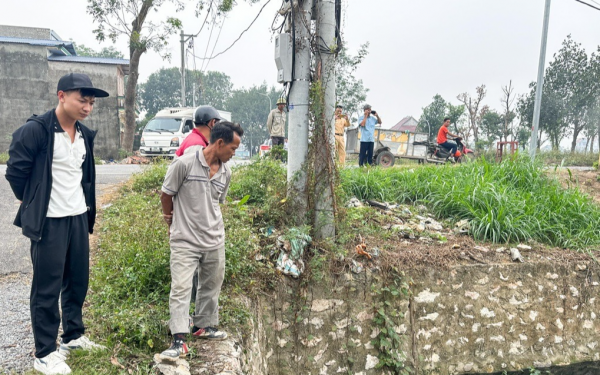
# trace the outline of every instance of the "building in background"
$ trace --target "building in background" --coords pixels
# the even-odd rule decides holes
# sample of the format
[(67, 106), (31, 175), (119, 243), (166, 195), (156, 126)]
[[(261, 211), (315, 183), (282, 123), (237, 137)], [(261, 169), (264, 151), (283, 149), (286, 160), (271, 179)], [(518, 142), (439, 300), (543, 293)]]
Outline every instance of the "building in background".
[(92, 113), (83, 123), (98, 132), (95, 141), (95, 154), (104, 158), (117, 158), (121, 143), (121, 132), (123, 128), (124, 110), (125, 76), (129, 74), (129, 60), (121, 59), (78, 56), (75, 50), (74, 42), (63, 40), (51, 29), (0, 25), (0, 152), (6, 152), (10, 144), (12, 133), (33, 114), (41, 114), (57, 105), (56, 87), (60, 77), (71, 72), (85, 73), (90, 76), (94, 85), (108, 92), (110, 96), (97, 101)]
[(390, 130), (392, 130), (404, 132), (411, 132), (411, 133), (415, 132), (418, 124), (418, 121), (411, 116), (407, 116), (400, 120), (397, 124), (390, 128)]

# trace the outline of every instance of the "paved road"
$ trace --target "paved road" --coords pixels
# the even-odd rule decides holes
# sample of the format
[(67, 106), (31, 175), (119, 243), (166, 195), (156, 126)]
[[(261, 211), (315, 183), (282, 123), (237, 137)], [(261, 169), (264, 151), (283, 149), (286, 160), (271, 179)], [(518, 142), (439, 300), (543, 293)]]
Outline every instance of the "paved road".
[[(17, 272), (22, 273), (31, 273), (31, 267), (29, 249), (29, 240), (22, 235), (20, 229), (12, 224), (20, 203), (15, 199), (8, 183), (4, 177), (6, 169), (6, 165), (0, 165), (0, 240), (0, 260), (0, 276)], [(128, 179), (132, 174), (141, 170), (140, 165), (118, 165), (97, 165), (97, 194), (100, 195), (108, 187)]]
[[(29, 311), (29, 297), (31, 273), (31, 265), (29, 251), (29, 242), (12, 223), (19, 205), (12, 192), (8, 183), (4, 177), (7, 166), (0, 165), (0, 240), (0, 305), (0, 369), (0, 373), (21, 373), (32, 367), (34, 345), (31, 330)], [(101, 196), (105, 190), (111, 186), (126, 180), (134, 173), (140, 171), (142, 167), (135, 165), (98, 165), (97, 170), (97, 194)]]

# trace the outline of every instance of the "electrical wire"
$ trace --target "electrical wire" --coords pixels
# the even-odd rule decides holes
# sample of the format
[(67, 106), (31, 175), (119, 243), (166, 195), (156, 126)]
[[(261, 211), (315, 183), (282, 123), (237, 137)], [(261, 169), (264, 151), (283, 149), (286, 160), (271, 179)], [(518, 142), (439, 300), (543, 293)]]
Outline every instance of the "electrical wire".
[[(284, 17), (283, 21), (280, 26), (274, 27), (273, 26), (277, 20), (279, 16), (279, 13), (277, 13), (273, 20), (271, 27), (272, 32), (273, 31), (277, 31), (280, 33), (284, 26), (287, 19), (288, 13), (287, 13), (282, 17)], [(285, 4), (286, 0), (282, 0), (282, 4), (280, 8), (280, 9), (283, 8), (283, 4)]]
[[(211, 56), (214, 55), (214, 52), (216, 48), (221, 32), (222, 31), (225, 20), (225, 18), (224, 18), (220, 25), (219, 32), (216, 39), (211, 52)], [(208, 66), (211, 61), (212, 60), (207, 60), (206, 65), (203, 71), (204, 72), (206, 72), (208, 68)]]
[(599, 6), (600, 6), (600, 3), (598, 1), (594, 0), (590, 0), (591, 2)]
[[(212, 24), (211, 29), (207, 43), (206, 49), (204, 55), (205, 58), (208, 54), (208, 50), (210, 46), (210, 41), (211, 43), (212, 36), (214, 29), (216, 17), (217, 16), (213, 15), (213, 20)], [(200, 70), (203, 71), (205, 60), (203, 60), (202, 63)]]
[(199, 57), (194, 55), (195, 58), (199, 60), (210, 60), (215, 58), (225, 53), (229, 50), (240, 40), (244, 33), (246, 33), (255, 22), (258, 18), (266, 6), (267, 5), (272, 1), (268, 0), (262, 7), (257, 15), (248, 27), (244, 30), (241, 33), (236, 40), (233, 41), (232, 44), (227, 47), (227, 48), (213, 56), (209, 57)]
[(291, 82), (289, 82), (287, 86), (286, 104), (286, 108), (289, 112), (289, 98), (293, 84), (295, 80), (295, 62), (296, 48), (295, 50), (296, 43), (295, 28), (294, 5), (293, 0), (287, 0), (291, 2), (291, 13), (292, 35), (292, 57), (291, 78)]
[(203, 29), (206, 23), (207, 19), (211, 12), (213, 3), (213, 0), (211, 0), (206, 16), (199, 30), (194, 36), (195, 37), (197, 37)]
[(597, 10), (600, 10), (600, 7), (597, 7), (587, 3), (581, 0), (574, 0), (576, 1), (583, 4), (588, 6)]

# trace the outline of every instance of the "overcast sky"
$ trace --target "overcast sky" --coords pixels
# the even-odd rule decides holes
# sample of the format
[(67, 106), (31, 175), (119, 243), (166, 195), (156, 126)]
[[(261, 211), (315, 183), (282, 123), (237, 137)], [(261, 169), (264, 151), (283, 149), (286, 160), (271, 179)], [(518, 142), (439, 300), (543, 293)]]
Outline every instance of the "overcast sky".
[[(529, 82), (536, 79), (545, 0), (343, 0), (343, 27), (344, 41), (353, 54), (362, 43), (370, 42), (369, 54), (355, 74), (370, 90), (366, 99), (380, 114), (387, 128), (409, 115), (419, 118), (423, 107), (429, 104), (436, 93), (457, 105), (456, 95), (465, 91), (474, 95), (476, 86), (486, 84), (488, 93), (483, 103), (500, 110), (501, 87), (512, 80), (516, 94), (526, 93)], [(236, 88), (247, 87), (265, 82), (277, 86), (275, 64), (273, 58), (273, 36), (270, 28), (282, 0), (270, 0), (256, 22), (228, 52), (210, 62), (207, 69), (221, 71), (230, 76)], [(86, 11), (87, 1), (81, 0), (3, 0), (0, 24), (50, 28), (63, 38), (97, 49), (112, 43), (98, 44), (92, 31), (96, 26)], [(554, 0), (552, 4), (549, 30), (547, 64), (569, 33), (590, 53), (597, 50), (600, 40), (600, 11), (571, 0)], [(206, 27), (195, 41), (195, 55), (204, 56), (208, 46), (208, 55), (224, 50), (248, 27), (266, 0), (250, 6), (239, 0), (237, 5), (225, 21), (218, 39), (219, 27), (215, 28), (209, 45), (210, 28)], [(151, 73), (163, 67), (180, 66), (179, 36), (172, 36), (169, 46), (171, 61), (164, 61), (155, 53), (146, 53), (141, 59), (140, 82), (144, 82)], [(182, 18), (185, 34), (197, 33), (203, 20), (194, 17), (193, 10), (176, 14), (166, 9), (152, 15), (153, 19), (173, 15)], [(115, 46), (127, 56), (126, 39), (120, 39)], [(585, 0), (599, 7), (600, 0)], [(193, 68), (193, 57), (188, 57), (188, 66)], [(202, 62), (196, 61), (199, 70)]]

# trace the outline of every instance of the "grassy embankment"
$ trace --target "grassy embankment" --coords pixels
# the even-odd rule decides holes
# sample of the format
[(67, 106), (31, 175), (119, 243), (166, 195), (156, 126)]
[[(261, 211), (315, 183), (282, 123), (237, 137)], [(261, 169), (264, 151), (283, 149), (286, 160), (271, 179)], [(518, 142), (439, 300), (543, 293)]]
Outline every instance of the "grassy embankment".
[[(523, 160), (506, 161), (499, 165), (483, 161), (456, 167), (428, 166), (416, 168), (368, 169), (349, 168), (341, 172), (342, 200), (352, 197), (425, 204), (439, 217), (472, 220), (472, 235), (479, 239), (501, 242), (533, 239), (540, 242), (581, 250), (596, 249), (600, 244), (600, 209), (586, 196), (576, 190), (563, 190), (555, 180), (542, 172), (541, 165), (533, 165)], [(133, 179), (113, 205), (104, 211), (91, 283), (90, 304), (86, 312), (92, 338), (105, 342), (111, 351), (92, 354), (76, 353), (68, 361), (76, 374), (148, 374), (153, 353), (163, 350), (168, 344), (167, 326), (169, 282), (169, 251), (165, 226), (160, 215), (158, 193), (166, 168), (166, 164), (157, 164)], [(239, 294), (251, 295), (252, 290), (267, 287), (275, 281), (273, 267), (268, 263), (254, 262), (254, 255), (260, 252), (266, 255), (272, 247), (263, 234), (269, 226), (284, 228), (288, 217), (285, 213), (285, 170), (276, 163), (266, 160), (235, 170), (230, 192), (232, 200), (248, 199), (244, 204), (231, 202), (223, 207), (226, 224), (227, 248), (227, 264), (225, 284), (221, 300), (223, 325), (231, 332), (242, 329), (250, 314), (236, 299)], [(380, 230), (377, 225), (364, 225), (375, 210), (350, 208), (341, 213), (342, 220), (338, 225), (339, 236), (335, 251), (344, 253), (352, 246), (348, 243), (350, 228), (360, 227), (373, 233)]]

